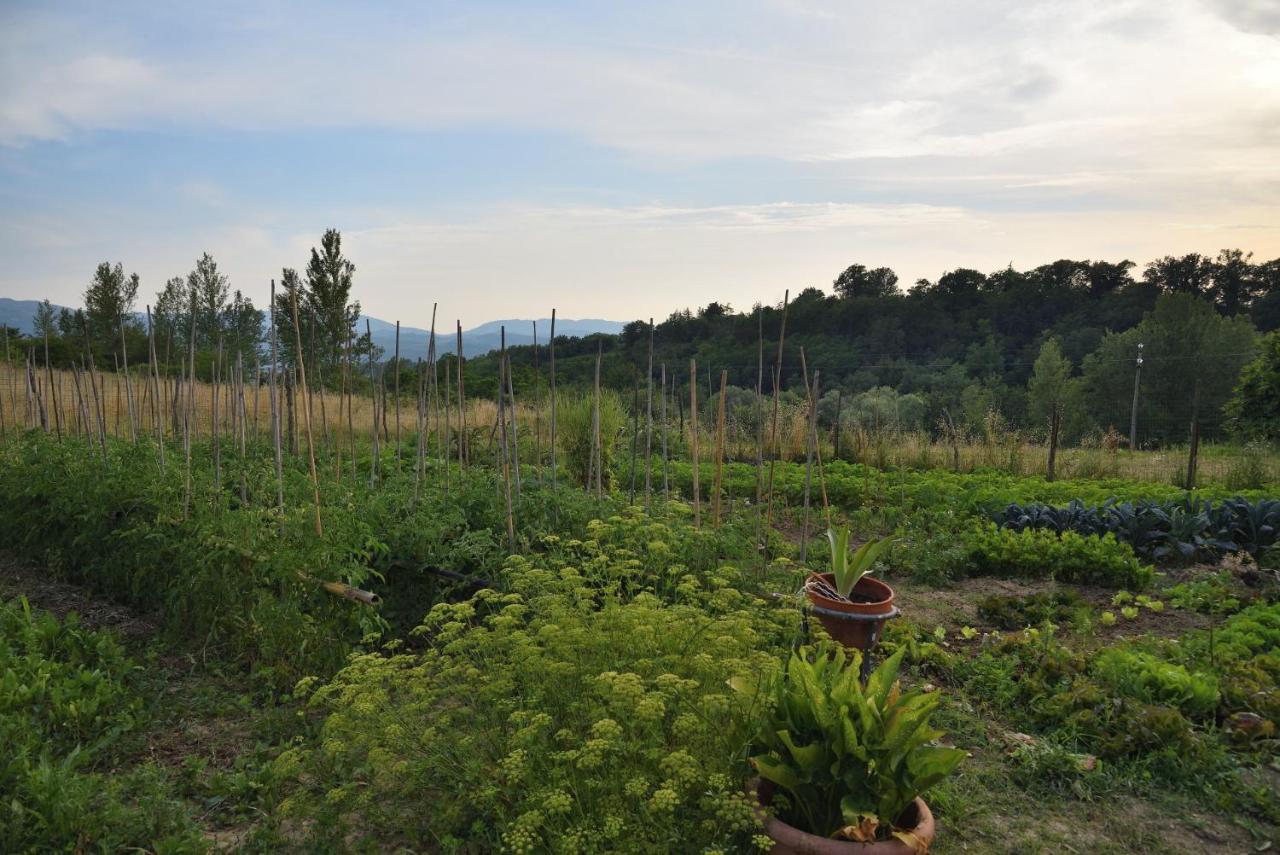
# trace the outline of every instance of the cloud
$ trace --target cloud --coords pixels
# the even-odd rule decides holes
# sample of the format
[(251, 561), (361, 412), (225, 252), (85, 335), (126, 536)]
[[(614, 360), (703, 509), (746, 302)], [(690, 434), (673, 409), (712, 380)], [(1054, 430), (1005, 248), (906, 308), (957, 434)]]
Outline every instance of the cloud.
[[(809, 0), (750, 0), (691, 4), (592, 4), (565, 9), (484, 3), (406, 7), (379, 15), (357, 6), (233, 3), (196, 7), (4, 4), (0, 11), (0, 179), (32, 188), (68, 158), (104, 159), (74, 176), (112, 174), (91, 201), (49, 178), (59, 193), (0, 199), (0, 255), (14, 260), (1, 287), (72, 300), (97, 260), (121, 257), (157, 286), (208, 249), (248, 292), (261, 291), (282, 266), (300, 266), (325, 225), (337, 224), (348, 237), (364, 301), (376, 315), (418, 310), (442, 295), (473, 320), (539, 309), (554, 300), (578, 313), (626, 317), (714, 299), (775, 299), (783, 288), (825, 284), (850, 261), (893, 265), (906, 282), (957, 266), (1035, 265), (1060, 256), (1136, 258), (1240, 244), (1265, 256), (1280, 255), (1280, 58), (1272, 0), (920, 0), (910, 3)], [(483, 166), (443, 178), (417, 205), (380, 198), (365, 152), (342, 142), (401, 133), (417, 150), (400, 165), (412, 185), (440, 133), (459, 129), (518, 146), (523, 134), (600, 155), (600, 162), (507, 192), (489, 187)], [(278, 177), (264, 164), (263, 140), (278, 132), (334, 142), (322, 162), (341, 199), (323, 199), (311, 177)], [(177, 175), (108, 155), (135, 142), (163, 147), (171, 137), (216, 139), (230, 155), (183, 165)], [(259, 162), (240, 164), (237, 142), (251, 142)], [(486, 185), (483, 202), (467, 196), (471, 184)]]
[(1237, 27), (1247, 31), (1280, 36), (1280, 7), (1272, 0), (1208, 0), (1208, 5)]

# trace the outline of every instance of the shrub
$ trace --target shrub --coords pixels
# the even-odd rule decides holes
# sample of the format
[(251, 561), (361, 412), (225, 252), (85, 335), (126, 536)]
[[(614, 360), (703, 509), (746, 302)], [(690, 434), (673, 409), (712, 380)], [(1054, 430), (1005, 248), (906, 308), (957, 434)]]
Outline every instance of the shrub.
[[(588, 486), (587, 479), (591, 470), (594, 420), (594, 394), (587, 393), (576, 396), (565, 396), (558, 402), (557, 417), (557, 438), (565, 464), (577, 485)], [(618, 394), (610, 390), (602, 390), (600, 404), (600, 431), (603, 459), (603, 485), (606, 490), (610, 487), (614, 447), (626, 423), (626, 414)]]
[(361, 654), (312, 698), (313, 706), (327, 713), (318, 750), (285, 752), (276, 768), (297, 777), (298, 787), (282, 811), (315, 819), (312, 844), (457, 848), (464, 840), (478, 851), (585, 851), (592, 847), (617, 852), (699, 851), (708, 846), (744, 848), (758, 826), (740, 783), (747, 773), (741, 738), (735, 735), (725, 681), (734, 674), (764, 672), (777, 666), (769, 648), (784, 645), (798, 632), (798, 612), (766, 606), (726, 585), (704, 588), (692, 578), (671, 605), (645, 592), (628, 600), (592, 585), (572, 567), (549, 569), (522, 558), (511, 558), (504, 574), (510, 593), (483, 591), (464, 603), (437, 605), (416, 633), (429, 645), (422, 653)]
[(1017, 531), (987, 523), (966, 534), (967, 556), (971, 576), (990, 575), (1008, 577), (1048, 578), (1064, 582), (1134, 589), (1149, 585), (1154, 573), (1152, 568), (1139, 562), (1132, 549), (1109, 534), (1099, 537), (1095, 535), (1084, 536), (1068, 531), (1060, 535), (1045, 529), (1027, 529)]

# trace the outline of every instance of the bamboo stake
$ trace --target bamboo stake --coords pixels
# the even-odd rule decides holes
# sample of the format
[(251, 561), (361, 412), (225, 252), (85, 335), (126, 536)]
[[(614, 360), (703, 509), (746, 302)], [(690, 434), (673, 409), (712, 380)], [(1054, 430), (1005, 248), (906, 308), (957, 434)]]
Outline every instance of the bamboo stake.
[(401, 468), (401, 431), (400, 408), (400, 372), (401, 368), (400, 355), (400, 321), (397, 319), (395, 335), (395, 372), (393, 378), (394, 387), (395, 425), (395, 437), (396, 451), (395, 455), (397, 471)]
[[(432, 318), (430, 332), (428, 358), (431, 375), (431, 391), (435, 420), (436, 451), (445, 473), (447, 491), (448, 471), (448, 450), (446, 433), (442, 433), (440, 388), (439, 383), (439, 355), (435, 328), (436, 324), (437, 304), (433, 303)], [(446, 376), (445, 407), (448, 408), (447, 380), (448, 376), (446, 363)]]
[(147, 322), (148, 346), (151, 365), (151, 373), (155, 388), (155, 393), (152, 398), (154, 427), (156, 435), (160, 468), (163, 474), (165, 467), (165, 449), (163, 420), (160, 411), (160, 378), (154, 336), (154, 331), (149, 304), (146, 308)]
[(802, 346), (801, 351), (802, 374), (804, 378), (808, 409), (806, 421), (806, 455), (805, 484), (803, 494), (803, 522), (801, 532), (801, 545), (800, 559), (803, 564), (807, 559), (808, 532), (810, 519), (810, 498), (814, 452), (816, 437), (816, 391), (817, 373), (815, 372), (813, 387), (809, 381), (805, 351)]
[(714, 526), (719, 527), (721, 520), (721, 494), (723, 485), (722, 468), (725, 452), (726, 408), (727, 386), (727, 370), (722, 370), (720, 376), (720, 389), (717, 418), (716, 456), (714, 474), (713, 506)]
[(58, 396), (54, 384), (54, 377), (50, 361), (48, 332), (47, 328), (44, 332), (44, 351), (49, 387), (49, 391), (58, 441), (62, 441), (61, 415), (59, 409)]
[(665, 362), (661, 367), (661, 392), (660, 396), (661, 404), (661, 441), (663, 476), (663, 498), (665, 503), (670, 501), (670, 489), (668, 443), (667, 381)]
[(39, 426), (47, 433), (51, 432), (47, 412), (40, 389), (35, 367), (36, 363), (34, 348), (30, 348), (28, 353), (27, 368), (28, 382), (34, 402), (34, 412), (38, 414)]
[(124, 378), (126, 402), (130, 427), (131, 440), (136, 444), (138, 440), (138, 431), (135, 422), (135, 414), (129, 370), (126, 339), (122, 313), (117, 315), (121, 341), (122, 362), (124, 373)]
[(550, 434), (549, 441), (550, 447), (551, 481), (553, 489), (556, 484), (556, 439), (557, 416), (556, 393), (555, 351), (555, 329), (556, 311), (553, 307), (551, 318), (551, 325), (549, 342), (550, 380)]
[[(414, 506), (418, 502), (422, 473), (425, 462), (425, 433), (427, 429), (426, 402), (425, 397), (427, 393), (427, 374), (421, 358), (417, 358), (416, 363), (417, 382), (415, 415), (417, 440), (415, 449)], [(428, 357), (431, 355), (428, 348)]]
[(541, 405), (540, 376), (538, 357), (537, 323), (535, 319), (532, 323), (533, 342), (534, 396), (533, 404), (534, 412), (534, 477), (540, 484), (542, 480), (541, 433), (540, 415)]
[(653, 423), (653, 363), (654, 329), (653, 319), (651, 316), (649, 323), (648, 352), (646, 382), (646, 422), (645, 445), (645, 509), (647, 513), (651, 511), (652, 477), (652, 445)]
[(76, 397), (77, 434), (83, 431), (85, 441), (91, 442), (89, 437), (87, 413), (81, 391), (80, 379), (80, 371), (76, 364), (72, 361), (72, 375)]
[(106, 457), (106, 426), (105, 413), (100, 402), (105, 398), (105, 391), (101, 397), (98, 393), (99, 385), (86, 323), (84, 327), (86, 350), (88, 358), (88, 371), (93, 400), (94, 413), (98, 426), (98, 437), (104, 461)]
[(444, 421), (443, 446), (440, 451), (446, 478), (446, 490), (449, 489), (450, 476), (449, 459), (449, 447), (453, 431), (452, 408), (451, 403), (449, 378), (450, 374), (450, 364), (446, 358), (443, 363), (444, 377), (443, 397), (444, 401)]
[(766, 525), (772, 525), (772, 518), (774, 494), (773, 489), (776, 464), (779, 455), (778, 440), (778, 424), (780, 400), (780, 390), (782, 371), (782, 361), (785, 337), (785, 332), (789, 294), (789, 289), (784, 294), (784, 302), (780, 330), (779, 343), (775, 366), (773, 397), (773, 407), (770, 445), (772, 449), (768, 478), (768, 503), (766, 511)]
[(633, 384), (633, 415), (631, 459), (631, 466), (629, 504), (634, 506), (637, 484), (637, 465), (639, 430), (639, 390), (638, 377)]
[[(317, 538), (323, 537), (320, 504), (320, 497), (315, 459), (310, 407), (304, 409), (304, 420), (307, 442), (310, 475), (312, 482), (315, 507), (315, 527)], [(307, 383), (301, 338), (296, 293), (296, 289), (291, 295), (293, 322), (297, 346), (298, 368), (304, 402), (307, 398)]]
[(345, 363), (347, 398), (348, 438), (351, 461), (352, 479), (358, 478), (358, 471), (356, 447), (356, 438), (354, 427), (353, 405), (354, 401), (353, 336), (352, 330), (347, 328)]
[(516, 416), (516, 388), (511, 377), (511, 357), (506, 357), (507, 365), (507, 398), (511, 405), (511, 411), (509, 415), (511, 419), (511, 458), (516, 471), (516, 498), (520, 497), (521, 484), (520, 475), (520, 430)]
[(214, 365), (211, 370), (211, 434), (214, 465), (214, 482), (215, 492), (221, 489), (221, 445), (222, 425), (220, 421), (219, 400), (221, 392), (223, 367), (223, 339), (221, 333), (219, 333)]
[(763, 546), (763, 531), (762, 527), (763, 515), (761, 506), (763, 495), (763, 446), (764, 442), (763, 379), (763, 305), (757, 308), (758, 330), (758, 368), (755, 401), (756, 441), (756, 466), (755, 519), (755, 537), (757, 549), (761, 550), (762, 560), (768, 561)]
[(467, 433), (465, 401), (465, 362), (463, 346), (463, 335), (460, 320), (457, 320), (457, 347), (456, 351), (457, 363), (457, 382), (459, 425), (459, 458), (460, 470), (464, 470), (469, 457), (469, 443)]
[[(373, 389), (372, 455), (370, 469), (370, 488), (375, 485), (380, 454), (378, 418), (378, 389), (376, 384)], [(368, 367), (371, 383), (374, 381), (374, 371), (372, 347), (371, 325), (366, 317), (366, 333), (371, 345), (368, 355)]]
[(696, 359), (690, 359), (690, 407), (692, 478), (693, 507), (695, 527), (700, 528), (700, 468), (697, 397), (697, 385), (698, 381)]
[(602, 343), (598, 343), (598, 353), (595, 367), (592, 429), (593, 461), (597, 499), (603, 498), (603, 453), (601, 427), (601, 389), (600, 380), (602, 357)]
[[(10, 410), (13, 415), (16, 429), (17, 426), (17, 414), (18, 408), (16, 390), (17, 383), (15, 382), (9, 385), (11, 407)], [(12, 367), (12, 363), (8, 330), (8, 326), (0, 325), (3, 331), (5, 350), (5, 364)]]
[(515, 549), (515, 539), (512, 502), (510, 470), (508, 456), (506, 419), (504, 410), (505, 402), (503, 375), (507, 367), (505, 356), (505, 331), (502, 327), (502, 343), (499, 362), (498, 391), (498, 420), (501, 430), (499, 457), (506, 511), (506, 518), (509, 550), (514, 553)]
[(270, 395), (272, 439), (273, 439), (277, 494), (277, 507), (282, 513), (284, 509), (281, 422), (279, 410), (280, 406), (277, 382), (277, 371), (279, 363), (275, 289), (275, 280), (271, 279), (271, 354)]

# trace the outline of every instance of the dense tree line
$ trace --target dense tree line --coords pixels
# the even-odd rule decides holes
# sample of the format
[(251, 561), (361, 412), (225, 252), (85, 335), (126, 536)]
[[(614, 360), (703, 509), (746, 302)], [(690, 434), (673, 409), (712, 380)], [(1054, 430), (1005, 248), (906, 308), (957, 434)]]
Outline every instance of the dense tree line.
[[(1069, 442), (1110, 430), (1127, 441), (1138, 356), (1143, 355), (1136, 419), (1138, 445), (1186, 442), (1193, 418), (1207, 438), (1261, 431), (1226, 406), (1243, 368), (1255, 356), (1256, 334), (1280, 328), (1280, 259), (1257, 264), (1241, 250), (1224, 250), (1214, 258), (1197, 254), (1153, 260), (1136, 276), (1133, 261), (1060, 260), (1022, 272), (1009, 267), (989, 273), (961, 268), (901, 290), (893, 270), (853, 264), (836, 276), (830, 292), (811, 287), (792, 295), (786, 306), (786, 346), (780, 373), (783, 390), (802, 390), (801, 347), (810, 370), (821, 369), (824, 419), (835, 417), (835, 398), (842, 399), (843, 417), (878, 425), (935, 430), (946, 422), (976, 433), (989, 427), (993, 415), (1011, 427), (1046, 433), (1052, 412), (1060, 412), (1063, 436)], [(696, 311), (678, 310), (653, 327), (655, 360), (687, 390), (689, 359), (697, 360), (705, 400), (723, 368), (735, 387), (769, 391), (783, 315), (782, 303), (736, 311), (727, 303), (713, 302)], [(557, 367), (563, 382), (589, 384), (597, 351), (603, 352), (605, 383), (628, 393), (643, 377), (650, 331), (647, 321), (634, 321), (619, 335), (557, 340)], [(530, 348), (517, 348), (511, 354), (518, 379), (532, 370)], [(1060, 384), (1033, 383), (1040, 360), (1053, 365)], [(1046, 409), (1043, 397), (1048, 386), (1061, 386)]]

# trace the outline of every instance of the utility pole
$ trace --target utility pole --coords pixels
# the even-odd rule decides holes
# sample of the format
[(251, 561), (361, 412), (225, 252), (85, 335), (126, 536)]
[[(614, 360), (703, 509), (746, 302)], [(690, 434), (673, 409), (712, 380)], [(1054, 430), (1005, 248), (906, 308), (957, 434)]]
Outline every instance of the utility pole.
[(1129, 438), (1131, 452), (1137, 450), (1136, 433), (1140, 375), (1143, 363), (1143, 343), (1138, 343), (1138, 352), (1136, 362), (1133, 397), (1132, 401)]

